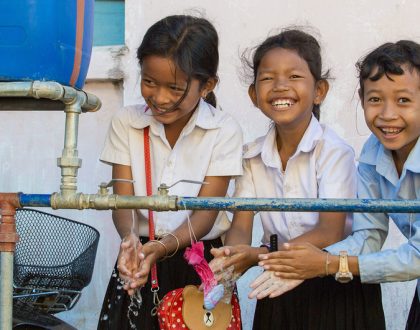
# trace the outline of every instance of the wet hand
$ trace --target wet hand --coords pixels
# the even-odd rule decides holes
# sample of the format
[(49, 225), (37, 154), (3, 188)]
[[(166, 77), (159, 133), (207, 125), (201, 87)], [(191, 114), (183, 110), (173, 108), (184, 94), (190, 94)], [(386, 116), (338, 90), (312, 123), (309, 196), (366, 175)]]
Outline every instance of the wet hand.
[(326, 253), (309, 243), (291, 244), (293, 243), (285, 243), (283, 246), (283, 250), (259, 255), (260, 262), (257, 264), (266, 270), (273, 271), (275, 275), (285, 279), (307, 279), (325, 275), (325, 269)]
[(142, 245), (140, 242), (138, 237), (135, 234), (131, 233), (123, 238), (122, 242), (120, 246), (120, 250), (117, 262), (117, 268), (121, 279), (126, 282), (132, 281), (134, 279), (134, 275), (138, 270), (140, 266), (140, 260), (142, 259), (141, 252)]
[(142, 248), (139, 252), (139, 267), (135, 274), (133, 279), (123, 287), (129, 295), (133, 295), (137, 289), (139, 289), (145, 285), (152, 267), (157, 261), (159, 257), (157, 253), (157, 248), (162, 245), (153, 242), (149, 242), (142, 246)]
[(279, 277), (275, 275), (273, 271), (264, 271), (261, 275), (256, 278), (249, 286), (254, 290), (247, 296), (251, 299), (255, 298), (262, 299), (266, 297), (273, 298), (279, 296), (288, 291), (292, 290), (303, 282), (303, 280), (288, 279), (284, 279)]
[(219, 257), (224, 256), (223, 263), (218, 262), (217, 266), (221, 269), (226, 269), (232, 266), (234, 267), (234, 272), (242, 274), (249, 268), (254, 265), (255, 265), (258, 260), (258, 248), (252, 247), (248, 245), (243, 244), (239, 245), (231, 246), (227, 246), (217, 249), (212, 249), (211, 253), (216, 257), (218, 252), (212, 253), (213, 250), (222, 250), (223, 254), (219, 254)]

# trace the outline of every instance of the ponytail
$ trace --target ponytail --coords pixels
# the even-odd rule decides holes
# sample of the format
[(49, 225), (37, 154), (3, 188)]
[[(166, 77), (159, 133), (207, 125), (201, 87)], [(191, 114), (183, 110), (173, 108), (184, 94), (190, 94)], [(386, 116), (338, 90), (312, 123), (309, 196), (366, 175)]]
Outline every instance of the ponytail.
[(214, 107), (216, 107), (217, 103), (216, 97), (214, 92), (212, 91), (210, 91), (203, 100)]

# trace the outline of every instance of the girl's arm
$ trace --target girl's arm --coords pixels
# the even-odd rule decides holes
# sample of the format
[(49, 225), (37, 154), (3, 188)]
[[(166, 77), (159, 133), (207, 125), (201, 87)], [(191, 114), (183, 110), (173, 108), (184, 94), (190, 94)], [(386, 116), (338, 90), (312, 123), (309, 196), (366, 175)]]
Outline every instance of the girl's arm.
[[(120, 209), (118, 210), (113, 210), (112, 215), (113, 221), (118, 233), (122, 239), (128, 235), (132, 232), (137, 236), (139, 235), (138, 231), (139, 225), (139, 217), (143, 220), (148, 221), (138, 212), (134, 212), (134, 225), (133, 222), (133, 211), (130, 209)], [(112, 179), (121, 179), (132, 180), (131, 166), (121, 165), (117, 164), (113, 164), (112, 169)], [(121, 195), (134, 195), (134, 188), (132, 183), (128, 182), (122, 182), (116, 181), (113, 186), (113, 193)]]
[(302, 243), (307, 242), (321, 249), (326, 247), (341, 240), (343, 237), (346, 215), (345, 213), (341, 213), (321, 212), (319, 215), (319, 220), (317, 225), (311, 230), (289, 241), (291, 243)]
[(212, 249), (212, 254), (217, 258), (222, 258), (229, 257), (220, 262), (216, 260), (210, 264), (214, 272), (234, 266), (234, 271), (237, 273), (243, 273), (249, 268), (257, 264), (259, 254), (269, 252), (266, 247), (251, 247), (252, 237), (252, 230), (253, 226), (254, 212), (250, 211), (239, 211), (235, 213), (231, 227), (227, 233), (224, 247), (217, 249)]
[[(259, 256), (261, 260), (258, 264), (266, 270), (274, 271), (277, 276), (286, 279), (307, 279), (316, 277), (320, 277), (328, 275), (333, 275), (339, 270), (339, 257), (322, 250), (309, 243), (291, 244), (287, 243), (283, 245), (285, 250)], [(359, 266), (359, 261), (357, 256), (348, 256), (348, 264), (350, 272), (354, 275), (360, 275)]]
[(252, 232), (254, 215), (254, 211), (237, 211), (234, 215), (231, 227), (226, 234), (225, 245), (230, 245), (246, 244), (250, 245), (252, 241)]
[[(163, 244), (152, 242), (146, 243), (142, 248), (142, 255), (139, 256), (142, 261), (141, 269), (135, 276), (137, 280), (129, 285), (133, 289), (140, 287), (146, 283), (151, 267), (160, 259), (165, 257), (166, 255), (170, 255), (177, 250), (187, 247), (191, 244), (191, 237), (188, 222), (184, 220), (184, 223), (173, 232), (172, 235), (167, 235), (160, 240)], [(192, 227), (195, 236), (198, 240), (205, 236), (211, 230), (213, 226), (219, 211), (215, 210), (196, 210), (190, 217)], [(226, 195), (230, 179), (228, 176), (207, 176), (204, 180), (207, 184), (201, 187), (198, 197), (223, 197)], [(133, 291), (129, 290), (130, 295)]]
[[(113, 210), (112, 215), (113, 221), (118, 233), (122, 239), (127, 236), (131, 232), (132, 224), (132, 210), (126, 209), (121, 209), (119, 210)], [(131, 166), (121, 165), (117, 164), (113, 164), (112, 169), (112, 179), (121, 179), (132, 180)], [(134, 195), (134, 188), (132, 183), (126, 182), (120, 182), (116, 181), (113, 186), (113, 193), (121, 195)], [(134, 227), (135, 233), (138, 237), (138, 220), (136, 217)]]

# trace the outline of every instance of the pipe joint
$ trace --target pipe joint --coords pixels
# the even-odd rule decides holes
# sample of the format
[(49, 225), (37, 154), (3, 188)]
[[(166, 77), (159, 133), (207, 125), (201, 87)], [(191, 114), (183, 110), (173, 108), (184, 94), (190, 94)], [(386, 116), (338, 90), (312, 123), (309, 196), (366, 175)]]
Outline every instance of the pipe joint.
[(61, 193), (53, 193), (51, 196), (51, 208), (56, 209), (76, 209), (81, 210), (89, 208), (88, 195), (81, 193), (76, 193), (71, 190), (65, 190)]
[(0, 194), (0, 216), (1, 214), (0, 223), (0, 252), (14, 252), (16, 244), (19, 238), (16, 229), (16, 224), (15, 219), (16, 209), (19, 205), (18, 198), (18, 194)]
[(64, 89), (62, 85), (56, 82), (51, 81), (47, 82), (39, 81), (34, 81), (32, 84), (32, 89), (31, 87), (30, 95), (34, 98), (38, 99), (45, 98), (53, 100), (61, 100), (63, 97), (64, 93)]

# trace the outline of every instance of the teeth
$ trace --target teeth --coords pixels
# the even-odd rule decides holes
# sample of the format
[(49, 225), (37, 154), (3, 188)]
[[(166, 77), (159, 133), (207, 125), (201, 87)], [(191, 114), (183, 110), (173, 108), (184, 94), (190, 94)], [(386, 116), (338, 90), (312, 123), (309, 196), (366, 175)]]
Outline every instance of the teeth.
[(283, 99), (279, 100), (276, 100), (272, 102), (272, 105), (276, 107), (284, 108), (289, 107), (293, 104), (293, 101), (289, 99)]
[(386, 134), (396, 134), (402, 131), (402, 129), (400, 128), (382, 127), (384, 128), (380, 128), (381, 131)]

